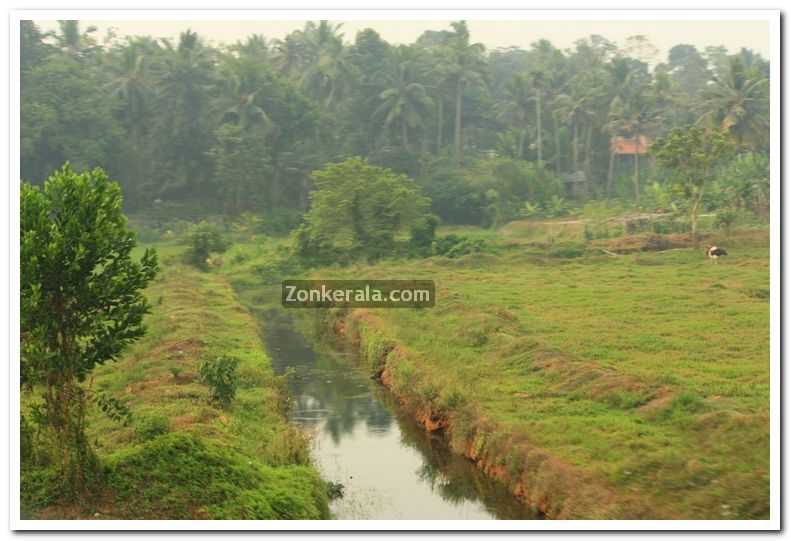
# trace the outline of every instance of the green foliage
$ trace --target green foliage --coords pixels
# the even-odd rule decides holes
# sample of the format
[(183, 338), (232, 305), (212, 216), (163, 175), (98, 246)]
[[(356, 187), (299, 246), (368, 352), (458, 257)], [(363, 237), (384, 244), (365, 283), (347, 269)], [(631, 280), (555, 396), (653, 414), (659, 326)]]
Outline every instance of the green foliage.
[(686, 195), (690, 197), (702, 189), (704, 183), (711, 178), (714, 166), (732, 155), (734, 148), (734, 142), (724, 130), (708, 129), (693, 125), (682, 127), (675, 127), (667, 137), (659, 138), (653, 142), (650, 148), (651, 152), (656, 158), (660, 166), (671, 170), (675, 172), (674, 180), (683, 186)]
[[(20, 242), (21, 300), (21, 384), (27, 388), (42, 386), (45, 390), (45, 413), (61, 453), (61, 466), (72, 491), (80, 491), (88, 473), (80, 470), (87, 464), (73, 460), (92, 461), (84, 434), (84, 415), (86, 394), (80, 385), (97, 365), (117, 359), (126, 346), (144, 335), (143, 317), (149, 310), (149, 304), (141, 292), (153, 279), (158, 270), (156, 253), (147, 249), (139, 263), (132, 259), (131, 252), (135, 246), (134, 234), (126, 228), (126, 217), (122, 214), (120, 188), (98, 168), (90, 173), (75, 173), (68, 164), (46, 181), (43, 191), (23, 181), (21, 188)], [(114, 411), (111, 403), (99, 401), (100, 405)]]
[(553, 194), (545, 204), (546, 213), (548, 217), (553, 218), (562, 217), (569, 214), (569, 207), (564, 198)]
[[(728, 130), (743, 151), (768, 152), (769, 100), (769, 61), (747, 48), (733, 55), (715, 47), (703, 54), (687, 44), (674, 47), (673, 58), (651, 70), (631, 44), (622, 49), (604, 39), (583, 39), (571, 49), (561, 49), (544, 39), (527, 48), (513, 47), (487, 51), (472, 40), (464, 22), (456, 21), (446, 30), (425, 32), (412, 44), (391, 44), (368, 28), (353, 43), (344, 41), (335, 24), (310, 22), (279, 40), (251, 39), (227, 46), (214, 45), (190, 30), (171, 40), (133, 35), (100, 43), (76, 21), (64, 21), (61, 31), (50, 36), (26, 20), (20, 29), (22, 177), (38, 179), (68, 159), (79, 168), (100, 165), (122, 184), (129, 209), (149, 207), (158, 199), (233, 213), (305, 209), (311, 187), (307, 173), (327, 163), (358, 155), (416, 179), (432, 202), (431, 211), (449, 224), (500, 225), (520, 212), (526, 199), (541, 205), (552, 195), (565, 195), (557, 176), (570, 171), (586, 171), (588, 195), (636, 197), (634, 181), (649, 168), (644, 165), (633, 172), (631, 156), (616, 157), (610, 177), (609, 146), (611, 136), (633, 137), (638, 131), (653, 139), (667, 128), (699, 121)], [(492, 189), (497, 195), (487, 200), (484, 195)]]
[(472, 253), (487, 252), (493, 252), (494, 248), (491, 243), (482, 238), (471, 238), (454, 234), (450, 234), (439, 237), (433, 244), (433, 254), (450, 258), (455, 258)]
[(752, 152), (740, 155), (721, 168), (712, 184), (712, 197), (714, 206), (718, 208), (731, 206), (736, 209), (750, 210), (764, 219), (768, 219), (770, 184), (770, 161), (767, 153)]
[(422, 192), (431, 199), (431, 211), (440, 217), (443, 222), (451, 224), (483, 224), (486, 218), (483, 211), (484, 201), (483, 194), (472, 185), (471, 178), (464, 170), (450, 167), (436, 167), (420, 181)]
[(733, 155), (735, 144), (726, 129), (707, 129), (693, 124), (683, 127), (675, 127), (667, 137), (659, 138), (651, 144), (650, 151), (655, 157), (662, 168), (672, 171), (674, 180), (681, 188), (685, 197), (691, 201), (690, 217), (692, 225), (692, 235), (696, 238), (697, 228), (697, 215), (706, 185), (714, 175), (714, 168)]
[[(421, 181), (423, 192), (431, 198), (433, 211), (448, 223), (498, 226), (517, 218), (538, 215), (538, 208), (544, 209), (564, 193), (563, 185), (556, 176), (533, 163), (511, 158), (474, 161), (468, 170), (441, 168)], [(545, 217), (548, 212), (541, 212)]]
[(117, 118), (118, 103), (101, 92), (101, 81), (96, 72), (87, 69), (72, 57), (52, 56), (26, 73), (20, 97), (21, 132), (20, 163), (22, 178), (37, 183), (68, 160), (76, 169), (81, 171), (99, 164), (123, 181), (129, 180), (116, 157), (122, 153), (122, 142), (123, 130)]
[(202, 220), (200, 223), (194, 224), (187, 229), (185, 235), (189, 248), (187, 254), (187, 261), (196, 266), (202, 268), (207, 266), (209, 257), (212, 252), (217, 253), (222, 253), (228, 248), (228, 244), (224, 238), (221, 229), (216, 225)]
[(142, 442), (149, 441), (159, 436), (170, 432), (171, 428), (169, 419), (161, 415), (154, 414), (135, 420), (135, 433), (138, 439)]
[(266, 212), (261, 216), (261, 220), (259, 228), (260, 232), (272, 235), (286, 235), (295, 229), (300, 223), (302, 219), (303, 213), (295, 209), (291, 209), (282, 207), (277, 207)]
[(109, 486), (115, 491), (120, 518), (213, 519), (261, 520), (270, 519), (309, 519), (326, 518), (327, 486), (310, 468), (303, 466), (274, 468), (219, 444), (190, 435), (172, 433), (157, 437), (143, 444), (119, 452), (109, 460)]
[(368, 163), (358, 156), (339, 163), (328, 164), (323, 170), (313, 172), (317, 187), (311, 194), (311, 207), (296, 233), (297, 253), (303, 260), (318, 263), (347, 262), (359, 259), (376, 260), (395, 253), (397, 249), (396, 236), (403, 231), (408, 231), (422, 216), (428, 201), (420, 195), (416, 184), (407, 177)]
[(421, 257), (426, 257), (432, 255), (432, 247), (436, 234), (436, 230), (439, 225), (440, 221), (438, 217), (431, 214), (428, 214), (411, 226), (409, 246), (411, 254)]
[(125, 401), (117, 398), (108, 396), (104, 393), (95, 391), (91, 393), (91, 398), (99, 407), (104, 414), (109, 418), (124, 425), (128, 424), (132, 418), (132, 414)]
[(211, 400), (223, 407), (228, 407), (236, 395), (238, 380), (236, 372), (239, 362), (237, 358), (222, 356), (205, 358), (200, 364), (199, 369), (200, 379), (209, 386), (211, 393)]
[(226, 212), (237, 213), (250, 208), (274, 208), (274, 204), (270, 201), (273, 195), (267, 181), (271, 179), (271, 168), (269, 156), (261, 150), (266, 147), (266, 130), (264, 126), (246, 127), (240, 124), (225, 123), (219, 126), (215, 131), (216, 141), (207, 154), (214, 161), (215, 181), (221, 188), (218, 195), (223, 201)]
[(716, 213), (715, 219), (713, 224), (716, 229), (722, 229), (731, 232), (739, 217), (739, 215), (737, 211), (733, 209), (722, 209)]

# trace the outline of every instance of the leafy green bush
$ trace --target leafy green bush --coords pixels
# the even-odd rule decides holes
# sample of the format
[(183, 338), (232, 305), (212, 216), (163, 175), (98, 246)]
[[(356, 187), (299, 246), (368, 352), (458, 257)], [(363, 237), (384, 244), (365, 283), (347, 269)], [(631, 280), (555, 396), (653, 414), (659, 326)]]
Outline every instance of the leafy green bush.
[(212, 358), (204, 359), (199, 366), (199, 372), (201, 381), (207, 384), (211, 391), (211, 397), (212, 401), (224, 407), (228, 406), (234, 398), (237, 390), (238, 382), (236, 371), (239, 363), (238, 359), (230, 357), (219, 356)]
[(551, 218), (562, 217), (568, 215), (570, 211), (570, 207), (564, 198), (558, 195), (552, 195), (544, 206), (546, 215)]
[(429, 200), (421, 194), (418, 185), (405, 175), (371, 164), (358, 156), (339, 163), (328, 163), (324, 169), (312, 173), (317, 187), (311, 193), (311, 206), (302, 223), (294, 233), (296, 255), (309, 264), (318, 266), (361, 259), (366, 259), (371, 262), (394, 255), (398, 247), (397, 239), (400, 234), (409, 231), (414, 223), (422, 219)]
[(730, 232), (736, 224), (739, 217), (738, 212), (733, 209), (722, 209), (716, 213), (715, 219), (713, 225), (717, 229), (721, 229)]
[(142, 442), (150, 441), (158, 436), (171, 432), (170, 422), (168, 418), (161, 415), (154, 414), (142, 418), (136, 421), (135, 426), (135, 433), (138, 439)]
[(259, 232), (274, 235), (286, 235), (298, 227), (302, 219), (303, 215), (301, 212), (294, 209), (284, 208), (278, 208), (262, 214)]
[(435, 255), (445, 256), (451, 258), (455, 258), (472, 253), (487, 252), (494, 252), (494, 247), (487, 240), (480, 238), (474, 239), (464, 236), (453, 234), (448, 234), (437, 239), (433, 244), (433, 251)]
[(211, 252), (224, 252), (228, 247), (220, 229), (217, 225), (203, 221), (189, 227), (186, 232), (186, 238), (189, 248), (187, 255), (188, 262), (199, 267), (206, 267)]
[(422, 219), (415, 222), (412, 226), (410, 234), (409, 249), (410, 254), (421, 257), (426, 257), (431, 255), (432, 251), (432, 245), (436, 235), (436, 230), (440, 222), (439, 218), (432, 214), (426, 214)]
[(281, 252), (276, 253), (260, 262), (255, 262), (252, 267), (253, 272), (258, 276), (266, 283), (271, 284), (278, 283), (285, 279), (290, 279), (298, 277), (305, 272), (304, 260), (291, 253)]

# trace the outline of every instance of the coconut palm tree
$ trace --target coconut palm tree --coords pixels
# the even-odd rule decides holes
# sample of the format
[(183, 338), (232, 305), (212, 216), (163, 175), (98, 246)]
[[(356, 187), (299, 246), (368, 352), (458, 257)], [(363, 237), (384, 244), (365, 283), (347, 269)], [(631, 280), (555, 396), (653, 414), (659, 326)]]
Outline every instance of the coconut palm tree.
[(271, 126), (272, 122), (268, 114), (260, 107), (258, 98), (259, 94), (264, 91), (269, 81), (266, 77), (266, 67), (259, 61), (246, 55), (238, 59), (229, 57), (221, 69), (221, 76), (219, 80), (219, 89), (221, 96), (212, 101), (212, 108), (219, 113), (221, 122), (232, 122), (247, 128), (256, 125), (267, 127)]
[(162, 165), (161, 177), (165, 192), (183, 190), (205, 178), (208, 171), (206, 153), (211, 143), (211, 124), (206, 114), (209, 105), (210, 91), (214, 82), (214, 68), (216, 56), (213, 50), (206, 47), (196, 34), (188, 30), (182, 33), (176, 46), (169, 40), (161, 40), (164, 49), (157, 63), (151, 66), (156, 78), (157, 96), (152, 106), (157, 114), (157, 153), (161, 153)]
[(515, 73), (503, 86), (504, 98), (495, 104), (495, 108), (498, 118), (518, 131), (519, 135), (516, 152), (516, 157), (524, 160), (524, 146), (530, 117), (533, 110), (533, 90), (529, 79), (525, 74)]
[(713, 77), (712, 82), (703, 90), (704, 102), (702, 106), (705, 111), (700, 118), (700, 122), (712, 125), (718, 125), (730, 132), (739, 147), (746, 145), (753, 149), (759, 148), (768, 139), (769, 121), (769, 80), (759, 69), (749, 69), (745, 64), (744, 55), (734, 55), (729, 58), (728, 68), (725, 74)]
[(543, 164), (543, 138), (542, 109), (542, 100), (546, 82), (546, 76), (545, 72), (539, 69), (535, 69), (531, 73), (532, 84), (534, 92), (536, 127), (536, 139), (538, 159), (539, 166)]
[(254, 34), (249, 36), (243, 41), (239, 40), (229, 48), (232, 52), (240, 56), (254, 57), (260, 60), (268, 60), (270, 55), (270, 46), (269, 42), (263, 34)]
[(156, 42), (143, 38), (135, 38), (110, 57), (112, 61), (106, 64), (105, 68), (111, 80), (104, 85), (107, 90), (119, 97), (124, 105), (124, 116), (126, 127), (131, 139), (132, 161), (131, 167), (134, 178), (135, 193), (133, 195), (135, 204), (140, 204), (141, 194), (144, 137), (150, 121), (150, 109), (155, 93), (150, 65), (150, 60), (157, 51)]
[(305, 68), (300, 76), (299, 81), (303, 89), (312, 95), (332, 111), (349, 88), (355, 72), (352, 51), (343, 44), (342, 36), (339, 32), (341, 24), (333, 24), (326, 21), (321, 21), (317, 24), (312, 22), (307, 23), (301, 37), (304, 48)]
[(390, 68), (385, 72), (380, 73), (380, 77), (386, 88), (377, 96), (381, 102), (374, 113), (376, 117), (384, 116), (383, 130), (386, 134), (390, 126), (396, 123), (400, 123), (402, 144), (404, 149), (408, 149), (408, 134), (409, 130), (423, 125), (433, 106), (433, 102), (428, 95), (425, 87), (419, 83), (419, 50), (413, 47), (401, 46), (394, 53)]
[(296, 79), (307, 59), (307, 52), (304, 38), (302, 32), (293, 32), (281, 40), (277, 40), (274, 45), (273, 50), (273, 65), (280, 74), (292, 79)]
[(53, 35), (57, 47), (65, 54), (76, 60), (80, 60), (101, 47), (97, 47), (96, 40), (90, 35), (97, 30), (95, 26), (90, 26), (82, 33), (78, 20), (58, 20), (59, 31)]
[(479, 43), (471, 44), (469, 40), (469, 32), (465, 21), (450, 23), (454, 30), (453, 36), (445, 49), (443, 61), (446, 67), (447, 79), (453, 84), (455, 95), (455, 112), (453, 158), (457, 167), (461, 161), (461, 144), (463, 96), (468, 89), (485, 86), (487, 71), (484, 56), (484, 46)]

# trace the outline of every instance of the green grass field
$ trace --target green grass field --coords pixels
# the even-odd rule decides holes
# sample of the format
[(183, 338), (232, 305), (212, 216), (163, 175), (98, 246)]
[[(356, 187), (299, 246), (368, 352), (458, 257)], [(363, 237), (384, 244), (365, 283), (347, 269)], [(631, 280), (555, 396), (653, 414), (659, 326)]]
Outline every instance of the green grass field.
[[(729, 255), (713, 266), (698, 248), (684, 247), (616, 255), (598, 240), (585, 245), (576, 237), (547, 242), (513, 224), (500, 231), (445, 228), (441, 231), (485, 239), (496, 245), (492, 253), (337, 266), (310, 271), (315, 278), (430, 279), (437, 283), (437, 305), (431, 309), (362, 309), (301, 312), (306, 322), (319, 316), (328, 328), (357, 329), (353, 341), (373, 372), (386, 362), (386, 383), (408, 411), (424, 418), (443, 417), (450, 446), (511, 487), (517, 497), (557, 518), (767, 518), (769, 497), (769, 254), (767, 229), (744, 230), (703, 239), (726, 245)], [(305, 438), (283, 418), (287, 402), (282, 379), (273, 376), (253, 319), (244, 308), (277, 302), (271, 285), (306, 272), (283, 254), (287, 240), (236, 232), (222, 268), (199, 272), (178, 262), (184, 248), (175, 237), (156, 242), (164, 269), (147, 293), (153, 305), (148, 334), (119, 361), (97, 370), (92, 387), (127, 399), (135, 418), (127, 428), (93, 411), (88, 433), (108, 473), (107, 491), (81, 507), (62, 508), (46, 500), (46, 472), (23, 472), (23, 504), (28, 515), (46, 518), (98, 516), (105, 518), (318, 518), (327, 516), (326, 486), (311, 468)], [(240, 358), (240, 387), (236, 399), (227, 410), (212, 404), (196, 370), (201, 359), (222, 354)], [(634, 243), (635, 237), (612, 238), (613, 245)]]
[(316, 278), (434, 279), (437, 287), (437, 306), (432, 309), (375, 309), (358, 316), (383, 339), (397, 343), (401, 353), (386, 360), (396, 390), (403, 389), (450, 412), (465, 409), (468, 423), (491, 433), (484, 443), (478, 436), (476, 455), (487, 455), (513, 471), (511, 478), (520, 479), (520, 454), (508, 455), (501, 446), (521, 443), (544, 452), (568, 466), (569, 476), (579, 472), (632, 503), (615, 512), (622, 518), (647, 512), (653, 518), (767, 518), (769, 495), (769, 251), (767, 230), (737, 232), (727, 237), (728, 255), (717, 265), (710, 264), (699, 247), (615, 256), (592, 250), (579, 257), (549, 256), (564, 252), (501, 239), (508, 246), (498, 254), (474, 254), (456, 259), (436, 258), (316, 270)]

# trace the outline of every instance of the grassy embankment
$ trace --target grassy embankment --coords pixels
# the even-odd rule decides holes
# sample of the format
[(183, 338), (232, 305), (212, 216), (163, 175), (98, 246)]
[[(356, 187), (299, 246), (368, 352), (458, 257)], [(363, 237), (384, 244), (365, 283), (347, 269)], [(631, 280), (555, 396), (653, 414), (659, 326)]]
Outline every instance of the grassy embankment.
[[(89, 435), (106, 471), (106, 482), (94, 497), (80, 505), (64, 507), (53, 501), (55, 495), (45, 492), (46, 470), (23, 472), (23, 514), (33, 518), (210, 519), (309, 519), (328, 518), (326, 485), (311, 466), (307, 444), (303, 436), (283, 417), (288, 399), (281, 380), (273, 375), (253, 318), (236, 301), (229, 284), (217, 273), (200, 271), (179, 263), (177, 252), (184, 248), (160, 245), (161, 273), (147, 291), (154, 312), (147, 317), (148, 333), (118, 361), (96, 369), (91, 387), (125, 399), (133, 414), (131, 425), (124, 427), (94, 411), (89, 421)], [(220, 355), (238, 357), (239, 390), (231, 405), (225, 409), (210, 403), (209, 389), (198, 380), (198, 365), (202, 358)]]
[[(428, 429), (444, 429), (454, 449), (509, 485), (517, 497), (557, 518), (766, 518), (768, 514), (769, 442), (769, 256), (767, 231), (744, 231), (727, 237), (729, 255), (717, 267), (706, 260), (701, 247), (611, 256), (592, 247), (606, 242), (592, 241), (584, 254), (576, 247), (540, 246), (510, 226), (506, 234), (484, 236), (500, 240), (500, 254), (474, 254), (455, 259), (395, 261), (315, 271), (316, 278), (429, 278), (437, 282), (438, 300), (436, 308), (325, 311), (325, 325), (358, 349), (371, 368)], [(236, 246), (237, 262), (226, 269), (237, 282), (249, 281), (256, 249)], [(611, 247), (629, 243), (629, 238), (616, 239)]]

